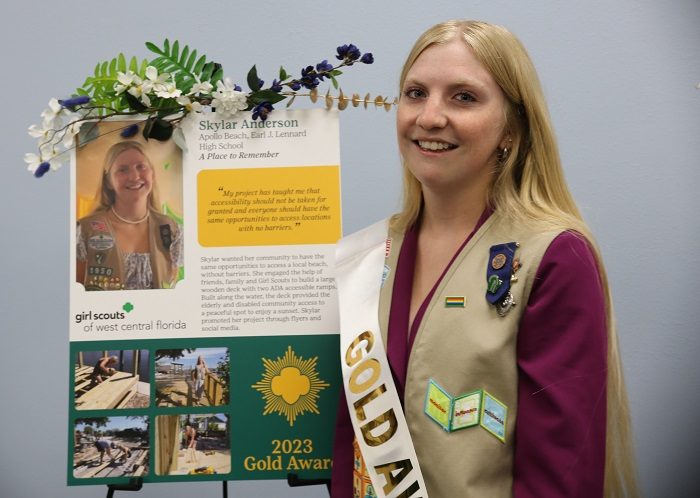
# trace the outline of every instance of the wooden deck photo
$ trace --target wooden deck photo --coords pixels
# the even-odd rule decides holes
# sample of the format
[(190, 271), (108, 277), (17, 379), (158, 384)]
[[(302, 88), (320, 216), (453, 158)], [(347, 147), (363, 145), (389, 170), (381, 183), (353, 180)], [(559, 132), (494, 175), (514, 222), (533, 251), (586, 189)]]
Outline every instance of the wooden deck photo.
[(156, 406), (163, 407), (221, 406), (228, 404), (229, 388), (229, 352), (227, 348), (192, 348), (188, 349), (167, 349), (157, 350), (155, 354), (155, 366)]
[(128, 350), (124, 351), (81, 351), (76, 354), (74, 369), (74, 389), (75, 409), (80, 410), (134, 408), (144, 408), (149, 406), (150, 394), (150, 388), (149, 355), (147, 350)]
[(199, 475), (228, 474), (231, 470), (230, 431), (228, 415), (223, 414), (190, 414), (186, 415), (165, 415), (156, 417), (156, 475)]
[(73, 475), (77, 478), (138, 477), (148, 474), (150, 460), (148, 416), (130, 416), (128, 417), (97, 417), (76, 419), (74, 427), (73, 462)]

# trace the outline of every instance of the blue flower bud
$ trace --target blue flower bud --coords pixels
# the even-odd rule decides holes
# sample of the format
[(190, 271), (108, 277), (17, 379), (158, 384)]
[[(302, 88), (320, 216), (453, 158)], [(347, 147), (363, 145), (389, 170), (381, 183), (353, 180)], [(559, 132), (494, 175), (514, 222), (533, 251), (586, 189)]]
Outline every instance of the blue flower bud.
[(262, 102), (254, 107), (252, 111), (252, 119), (255, 120), (259, 118), (264, 122), (267, 118), (269, 113), (273, 110), (273, 106), (268, 102)]
[(79, 96), (63, 100), (59, 100), (59, 104), (65, 108), (71, 108), (89, 103), (91, 100), (89, 96)]
[(327, 60), (323, 60), (323, 61), (317, 64), (316, 67), (317, 72), (329, 72), (333, 69), (333, 65), (329, 63), (328, 62)]
[(138, 132), (139, 128), (138, 124), (131, 124), (120, 132), (121, 137), (126, 138), (130, 138), (134, 136)]
[(337, 54), (336, 58), (340, 60), (350, 61), (354, 61), (360, 58), (361, 54), (360, 50), (356, 46), (352, 44), (348, 44), (337, 47)]
[(272, 91), (280, 93), (283, 89), (282, 85), (280, 83), (277, 79), (274, 79), (270, 88)]
[(36, 170), (35, 169), (34, 176), (37, 178), (41, 178), (45, 173), (49, 171), (50, 167), (50, 166), (49, 162), (44, 162), (40, 163)]
[(364, 54), (363, 54), (360, 60), (362, 63), (367, 64), (371, 64), (375, 61), (374, 60), (372, 53), (366, 53)]
[(234, 90), (240, 92), (242, 91), (242, 87), (236, 84), (234, 84)]
[(300, 90), (302, 86), (300, 82), (296, 81), (295, 81), (290, 84), (290, 88), (295, 91), (296, 91)]

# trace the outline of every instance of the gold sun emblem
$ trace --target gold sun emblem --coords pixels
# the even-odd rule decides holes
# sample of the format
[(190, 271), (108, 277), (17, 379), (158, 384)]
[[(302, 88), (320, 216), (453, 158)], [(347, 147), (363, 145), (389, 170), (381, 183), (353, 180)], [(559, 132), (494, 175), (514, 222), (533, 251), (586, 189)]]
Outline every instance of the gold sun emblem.
[(307, 412), (319, 413), (317, 403), (320, 391), (330, 385), (319, 378), (316, 368), (318, 356), (306, 360), (297, 356), (289, 345), (285, 355), (274, 360), (262, 358), (265, 371), (261, 380), (251, 386), (262, 394), (265, 401), (264, 415), (274, 412), (285, 417), (292, 427), (297, 417)]

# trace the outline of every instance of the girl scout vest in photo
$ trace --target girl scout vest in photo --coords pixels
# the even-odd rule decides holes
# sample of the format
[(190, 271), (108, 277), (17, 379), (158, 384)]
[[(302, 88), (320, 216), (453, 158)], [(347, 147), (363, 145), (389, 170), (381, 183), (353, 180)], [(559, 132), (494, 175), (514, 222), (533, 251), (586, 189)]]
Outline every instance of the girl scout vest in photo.
[[(87, 291), (98, 290), (120, 290), (125, 288), (124, 259), (123, 255), (117, 246), (116, 240), (105, 212), (98, 212), (83, 218), (79, 222), (87, 253), (85, 277), (84, 285)], [(170, 249), (176, 228), (173, 220), (167, 216), (151, 210), (147, 221), (152, 275), (152, 288), (162, 288), (171, 284), (173, 269), (170, 253)]]
[(403, 411), (384, 352), (395, 275), (403, 234), (387, 232), (387, 221), (381, 222), (340, 241), (337, 252), (337, 272), (341, 329), (341, 358), (346, 396), (357, 443), (364, 459), (359, 467), (366, 468), (376, 496), (437, 497), (511, 497), (518, 379), (516, 353), (518, 327), (541, 259), (559, 231), (539, 231), (532, 227), (517, 226), (493, 213), (459, 253), (437, 287), (420, 324), (408, 361)]

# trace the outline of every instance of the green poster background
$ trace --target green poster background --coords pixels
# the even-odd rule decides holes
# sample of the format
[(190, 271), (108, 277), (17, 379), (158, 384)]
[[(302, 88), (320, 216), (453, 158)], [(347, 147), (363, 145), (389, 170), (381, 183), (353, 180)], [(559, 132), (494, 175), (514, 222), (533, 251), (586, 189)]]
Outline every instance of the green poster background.
[[(72, 342), (70, 346), (70, 364), (75, 366), (79, 351), (112, 351), (141, 349), (148, 352), (150, 375), (150, 397), (148, 408), (96, 410), (76, 410), (74, 403), (75, 378), (71, 367), (69, 387), (69, 422), (68, 446), (71, 457), (75, 454), (74, 432), (76, 419), (103, 417), (148, 417), (148, 471), (142, 477), (144, 483), (211, 480), (285, 479), (291, 472), (303, 479), (329, 478), (334, 426), (340, 383), (338, 334), (323, 335), (145, 340)], [(156, 475), (156, 417), (163, 415), (225, 414), (228, 418), (228, 437), (231, 459), (231, 472), (224, 474)], [(230, 356), (230, 394), (228, 404), (218, 406), (156, 407), (155, 354), (157, 350), (178, 348), (228, 348)], [(67, 469), (68, 485), (127, 483), (132, 477), (102, 477), (76, 478), (73, 472), (73, 458), (69, 458)], [(269, 400), (281, 408), (264, 414), (268, 401), (263, 397), (266, 386)], [(308, 387), (317, 389), (317, 399), (298, 395)], [(279, 380), (289, 373), (293, 382)], [(293, 412), (297, 415), (291, 421), (287, 415)], [(305, 401), (307, 409), (302, 409), (300, 401)], [(294, 393), (294, 385), (302, 387)]]

